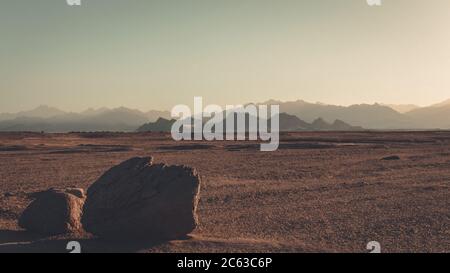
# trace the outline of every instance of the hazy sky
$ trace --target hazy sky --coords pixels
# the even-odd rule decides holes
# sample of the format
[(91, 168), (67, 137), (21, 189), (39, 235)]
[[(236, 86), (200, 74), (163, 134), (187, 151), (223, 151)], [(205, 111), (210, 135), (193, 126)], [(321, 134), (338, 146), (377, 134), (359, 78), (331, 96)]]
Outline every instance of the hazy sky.
[(264, 101), (268, 99), (317, 101), (346, 105), (356, 103), (411, 103), (426, 105), (450, 98), (450, 0), (383, 0), (382, 7), (369, 7), (365, 0), (160, 0), (82, 0), (82, 7), (68, 7), (65, 0), (0, 0), (0, 112), (30, 109), (43, 103), (67, 110), (77, 111), (90, 107), (108, 107), (125, 106), (144, 110), (155, 109), (170, 109), (176, 104), (191, 103), (195, 95), (203, 96), (206, 104), (228, 104)]

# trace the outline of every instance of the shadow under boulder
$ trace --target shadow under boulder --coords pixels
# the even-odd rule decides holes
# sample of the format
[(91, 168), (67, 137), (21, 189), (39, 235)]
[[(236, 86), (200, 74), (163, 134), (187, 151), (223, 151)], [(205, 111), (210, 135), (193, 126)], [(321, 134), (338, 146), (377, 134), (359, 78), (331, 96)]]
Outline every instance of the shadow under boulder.
[(88, 189), (87, 196), (83, 211), (82, 223), (85, 230), (101, 238), (120, 241), (133, 239), (138, 240), (167, 240), (181, 238), (190, 233), (196, 228), (198, 221), (196, 211), (199, 199), (199, 195), (201, 180), (195, 169), (184, 166), (169, 166), (162, 164), (152, 164), (152, 157), (141, 158), (137, 157), (128, 160), (110, 169)]
[(399, 156), (395, 155), (391, 156), (390, 156), (382, 158), (382, 160), (387, 161), (391, 161), (400, 160), (401, 158)]

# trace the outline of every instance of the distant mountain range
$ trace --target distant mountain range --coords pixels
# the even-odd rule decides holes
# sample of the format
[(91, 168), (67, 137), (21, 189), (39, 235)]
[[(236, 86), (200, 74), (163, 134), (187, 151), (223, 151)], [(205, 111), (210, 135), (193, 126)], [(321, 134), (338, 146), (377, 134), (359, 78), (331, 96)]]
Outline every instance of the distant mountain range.
[[(450, 129), (450, 100), (426, 107), (420, 107), (413, 105), (403, 105), (363, 104), (347, 106), (330, 105), (319, 103), (311, 103), (301, 100), (286, 102), (271, 100), (260, 104), (270, 105), (275, 104), (280, 105), (280, 130), (285, 131), (320, 130), (349, 130), (374, 129), (388, 130), (393, 129)], [(90, 131), (166, 131), (172, 122), (169, 111), (151, 111), (145, 112), (124, 107), (111, 109), (107, 108), (91, 109), (78, 113), (66, 112), (56, 108), (47, 106), (40, 106), (35, 109), (16, 113), (0, 113), (0, 131), (36, 131), (55, 132)]]
[(389, 107), (378, 104), (368, 105), (370, 104), (352, 105), (347, 107), (343, 106), (329, 105), (317, 103), (309, 103), (301, 100), (290, 102), (272, 101), (263, 102), (262, 104), (276, 104), (280, 105), (280, 111), (288, 114), (296, 116), (307, 122), (312, 122), (318, 118), (322, 118), (324, 121), (331, 122), (338, 119), (353, 125), (371, 129), (394, 129), (407, 128), (411, 123), (410, 118), (396, 111)]
[[(317, 119), (310, 123), (304, 121), (295, 116), (284, 113), (280, 113), (279, 118), (279, 127), (280, 131), (346, 131), (363, 130), (363, 128), (361, 127), (352, 126), (344, 122), (336, 119), (333, 123), (329, 123), (320, 118)], [(147, 123), (141, 126), (136, 130), (139, 132), (167, 132), (171, 131), (172, 126), (175, 121), (174, 119), (168, 120), (170, 119), (160, 118), (156, 121)], [(225, 120), (217, 126), (222, 126), (224, 132), (225, 130), (226, 120)], [(237, 122), (237, 118), (235, 116), (235, 131), (237, 131), (236, 126)], [(248, 115), (246, 115), (246, 124), (248, 124)], [(208, 119), (203, 119), (203, 123), (207, 123)], [(248, 131), (248, 125), (245, 129)], [(270, 125), (268, 126), (270, 129)]]
[(413, 104), (381, 104), (381, 105), (389, 107), (396, 111), (400, 113), (406, 113), (419, 108), (421, 107)]
[(436, 104), (429, 107), (418, 108), (404, 114), (414, 121), (414, 125), (419, 128), (439, 128), (450, 129), (450, 100), (449, 100), (442, 103)]
[(353, 126), (345, 122), (340, 120), (336, 120), (332, 123), (330, 123), (321, 118), (316, 118), (313, 122), (309, 123), (301, 119), (296, 116), (287, 114), (282, 112), (279, 116), (279, 126), (280, 131), (353, 131), (364, 130), (364, 128), (357, 126)]
[(328, 122), (335, 120), (341, 120), (353, 125), (363, 127), (369, 129), (450, 129), (450, 100), (437, 104), (426, 107), (413, 107), (412, 110), (402, 113), (395, 110), (391, 107), (380, 104), (362, 104), (347, 106), (340, 106), (317, 103), (311, 103), (300, 100), (292, 102), (283, 102), (270, 100), (261, 104), (276, 104), (280, 105), (280, 112), (282, 112), (299, 117), (307, 122), (311, 122), (319, 117)]
[(134, 131), (140, 126), (145, 123), (156, 120), (160, 117), (170, 118), (170, 112), (166, 111), (156, 111), (142, 112), (138, 110), (129, 109), (124, 107), (112, 109), (105, 108), (95, 109), (89, 109), (80, 113), (65, 112), (52, 107), (44, 106), (40, 106), (34, 110), (12, 114), (0, 114), (0, 131), (34, 131), (57, 132), (84, 131)]

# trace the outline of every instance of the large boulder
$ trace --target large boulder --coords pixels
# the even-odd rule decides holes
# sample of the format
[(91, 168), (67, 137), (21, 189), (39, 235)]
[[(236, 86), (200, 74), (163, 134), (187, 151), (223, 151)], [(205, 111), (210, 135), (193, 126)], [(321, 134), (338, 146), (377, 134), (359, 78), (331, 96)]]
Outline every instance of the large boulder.
[[(53, 235), (69, 233), (74, 233), (82, 230), (81, 223), (81, 218), (82, 210), (85, 199), (83, 195), (69, 193), (75, 191), (75, 189), (66, 190), (50, 189), (50, 190), (37, 194), (35, 200), (31, 202), (21, 215), (19, 219), (19, 226), (27, 230), (48, 235)], [(77, 189), (77, 193), (82, 193), (83, 189)]]
[(183, 166), (169, 166), (162, 164), (152, 164), (152, 157), (141, 158), (137, 157), (128, 160), (110, 169), (94, 183), (89, 187), (83, 214), (82, 222), (85, 230), (100, 237), (115, 240), (128, 240), (132, 239), (145, 240), (164, 240), (175, 239), (185, 236), (194, 230), (198, 223), (196, 212), (201, 181), (195, 169)]

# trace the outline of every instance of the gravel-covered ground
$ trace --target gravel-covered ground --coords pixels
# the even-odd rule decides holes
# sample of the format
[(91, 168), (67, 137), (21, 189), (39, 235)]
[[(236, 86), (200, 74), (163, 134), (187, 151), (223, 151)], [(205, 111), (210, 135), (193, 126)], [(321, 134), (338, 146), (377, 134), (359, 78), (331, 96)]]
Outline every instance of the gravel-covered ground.
[[(124, 134), (118, 133), (64, 134), (6, 133), (0, 134), (0, 252), (65, 252), (68, 240), (79, 239), (85, 252), (358, 252), (367, 252), (366, 246), (369, 241), (379, 241), (384, 252), (450, 252), (450, 132), (307, 132), (283, 134), (279, 150), (274, 152), (260, 152), (258, 144), (249, 142), (175, 142), (166, 134)], [(155, 162), (190, 165), (198, 169), (203, 179), (199, 208), (200, 226), (187, 240), (157, 243), (116, 243), (101, 241), (87, 234), (80, 234), (47, 238), (21, 230), (17, 224), (17, 218), (30, 201), (29, 194), (53, 187), (81, 187), (86, 189), (107, 169), (133, 156), (153, 156)], [(381, 160), (385, 157), (397, 155), (400, 160)]]

